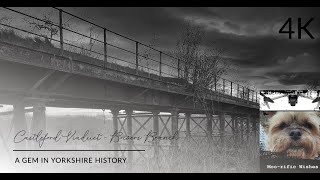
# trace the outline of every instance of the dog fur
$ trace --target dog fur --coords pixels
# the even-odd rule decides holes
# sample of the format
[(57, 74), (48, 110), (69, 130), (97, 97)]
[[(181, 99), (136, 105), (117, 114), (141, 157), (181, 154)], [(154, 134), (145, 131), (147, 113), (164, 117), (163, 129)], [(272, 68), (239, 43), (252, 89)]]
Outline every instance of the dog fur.
[(268, 121), (265, 130), (268, 137), (268, 150), (272, 152), (276, 152), (285, 153), (289, 156), (304, 159), (314, 159), (320, 155), (320, 112), (265, 112), (268, 116)]

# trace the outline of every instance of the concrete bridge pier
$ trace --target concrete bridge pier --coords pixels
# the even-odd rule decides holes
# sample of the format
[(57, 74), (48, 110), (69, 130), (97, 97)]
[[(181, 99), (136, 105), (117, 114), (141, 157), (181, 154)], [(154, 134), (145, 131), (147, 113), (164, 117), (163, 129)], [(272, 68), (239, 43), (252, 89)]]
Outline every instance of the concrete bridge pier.
[(41, 101), (38, 101), (33, 103), (33, 118), (31, 122), (31, 130), (30, 128), (31, 133), (39, 133), (41, 130), (43, 135), (44, 134), (47, 132), (46, 121), (46, 107), (45, 102)]
[[(112, 108), (114, 109), (110, 109), (112, 114), (113, 124), (113, 130), (112, 134), (118, 132), (118, 117), (120, 109), (116, 108)], [(114, 156), (117, 157), (119, 157), (117, 150), (119, 150), (119, 143), (114, 140), (113, 145), (114, 143), (114, 148), (116, 151), (114, 152)]]
[[(25, 106), (23, 100), (19, 100), (19, 101), (13, 104), (13, 125), (14, 131), (12, 138), (18, 137), (21, 136), (22, 131), (25, 131), (25, 133), (28, 133), (27, 125), (25, 115)], [(14, 143), (15, 150), (16, 149), (26, 149), (26, 142), (24, 141), (18, 143)], [(18, 138), (17, 141), (19, 141)], [(11, 139), (13, 140), (15, 139)], [(11, 141), (13, 142), (15, 141)]]
[(235, 134), (235, 119), (234, 114), (232, 114), (230, 115), (231, 119), (231, 129), (233, 134)]
[(249, 113), (246, 117), (246, 139), (248, 140), (250, 136), (250, 131), (251, 127), (250, 129), (251, 116)]
[(234, 127), (233, 134), (235, 138), (233, 139), (235, 139), (235, 143), (238, 143), (239, 141), (239, 116), (238, 118), (237, 114), (235, 114), (233, 115), (234, 121)]
[[(153, 117), (153, 131), (156, 135), (156, 136), (160, 135), (159, 130), (160, 130), (159, 127), (159, 117), (160, 111), (152, 111)], [(154, 154), (155, 162), (159, 162), (159, 156), (160, 152), (159, 141), (157, 141), (159, 140), (155, 141), (153, 145), (154, 147)]]
[(237, 115), (235, 114), (231, 114), (231, 122), (232, 122), (231, 126), (233, 137), (234, 142), (237, 143), (238, 139), (238, 134), (237, 136), (238, 130), (238, 124)]
[[(31, 121), (30, 130), (30, 134), (37, 134), (42, 133), (40, 134), (45, 135), (47, 132), (46, 112), (46, 101), (44, 100), (34, 100), (32, 101), (33, 107), (33, 117)], [(39, 149), (41, 148), (37, 142), (33, 142), (30, 144), (30, 148), (35, 149)]]
[(171, 168), (170, 168), (172, 172), (176, 172), (177, 164), (176, 166), (177, 161), (176, 160), (178, 148), (178, 144), (179, 132), (178, 133), (179, 126), (178, 121), (179, 113), (178, 109), (175, 109), (171, 110), (171, 135), (176, 137), (171, 141), (171, 146), (170, 151), (171, 149), (173, 163), (171, 164)]
[(219, 129), (220, 139), (223, 146), (225, 142), (225, 114), (224, 112), (220, 112), (218, 118), (219, 116)]
[(240, 120), (240, 138), (241, 144), (243, 142), (244, 138), (244, 119), (241, 115)]
[[(113, 126), (113, 130), (112, 134), (119, 132), (118, 127), (118, 117), (120, 109), (116, 108), (112, 108), (114, 109), (110, 109), (112, 114)], [(118, 141), (114, 140), (113, 144), (115, 152), (114, 150), (114, 157), (118, 158), (119, 157), (119, 153), (118, 151), (120, 146)], [(115, 165), (114, 168), (114, 172), (117, 172), (118, 168), (118, 165)]]
[(213, 131), (212, 126), (212, 113), (206, 113), (207, 121), (206, 127), (208, 140), (210, 144), (211, 144), (211, 143), (213, 139), (213, 134), (212, 136)]
[(254, 117), (252, 123), (252, 130), (254, 134), (254, 137), (258, 136), (257, 135), (257, 131), (258, 127), (257, 129), (258, 125), (259, 119), (258, 117)]
[(185, 112), (186, 124), (186, 137), (188, 141), (190, 141), (191, 135), (190, 123), (191, 113), (187, 112), (186, 114)]
[(175, 138), (175, 139), (171, 141), (171, 145), (175, 147), (179, 146), (178, 145), (177, 143), (178, 143), (176, 139), (180, 138), (179, 137), (178, 126), (178, 121), (179, 111), (176, 109), (172, 110), (171, 111), (171, 135), (176, 137)]
[[(131, 109), (127, 109), (125, 110), (127, 117), (127, 134), (128, 136), (132, 136), (133, 134), (132, 118), (133, 110)], [(131, 172), (133, 165), (133, 154), (132, 149), (133, 151), (133, 145), (134, 141), (133, 140), (129, 140), (127, 141), (128, 145), (128, 150), (131, 150), (129, 151), (128, 152), (128, 170), (130, 170)]]

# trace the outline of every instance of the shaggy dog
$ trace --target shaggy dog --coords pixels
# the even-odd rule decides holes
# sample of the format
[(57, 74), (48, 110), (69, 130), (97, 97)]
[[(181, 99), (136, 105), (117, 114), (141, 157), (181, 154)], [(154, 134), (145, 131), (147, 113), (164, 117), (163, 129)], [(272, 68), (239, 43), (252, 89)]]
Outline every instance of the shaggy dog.
[(268, 137), (268, 147), (269, 151), (274, 152), (285, 153), (289, 156), (304, 159), (314, 159), (319, 156), (320, 152), (320, 132), (319, 128), (320, 124), (320, 112), (265, 112), (269, 118), (265, 130)]

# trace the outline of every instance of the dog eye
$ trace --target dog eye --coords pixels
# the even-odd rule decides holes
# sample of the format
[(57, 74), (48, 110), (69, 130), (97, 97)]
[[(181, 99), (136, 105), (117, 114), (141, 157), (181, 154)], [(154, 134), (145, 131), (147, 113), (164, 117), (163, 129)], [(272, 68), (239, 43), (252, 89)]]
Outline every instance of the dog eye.
[(285, 123), (283, 122), (282, 122), (279, 126), (280, 129), (284, 129), (285, 128), (289, 126)]
[(304, 125), (303, 126), (308, 129), (312, 129), (314, 127), (309, 123), (304, 123)]

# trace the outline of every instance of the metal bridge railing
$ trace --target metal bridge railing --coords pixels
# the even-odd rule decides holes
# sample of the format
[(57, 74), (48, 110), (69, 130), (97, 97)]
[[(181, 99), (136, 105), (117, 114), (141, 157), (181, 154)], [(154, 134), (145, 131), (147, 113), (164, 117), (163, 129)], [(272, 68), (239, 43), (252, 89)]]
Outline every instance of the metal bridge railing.
[[(14, 30), (15, 33), (25, 38), (32, 38), (39, 37), (44, 38), (49, 41), (53, 48), (68, 51), (101, 60), (104, 68), (115, 68), (124, 69), (137, 75), (159, 80), (173, 82), (180, 82), (183, 78), (184, 71), (182, 67), (185, 61), (162, 51), (156, 49), (150, 45), (145, 44), (120, 34), (116, 32), (58, 8), (49, 8), (50, 15), (42, 17), (36, 17), (36, 15), (32, 15), (28, 12), (24, 12), (10, 8), (3, 7), (3, 12), (0, 11), (0, 16), (8, 16), (15, 17), (18, 24), (12, 24), (0, 22), (0, 26)], [(257, 92), (241, 85), (222, 78), (221, 78), (208, 89), (216, 92), (253, 102), (258, 102), (258, 97)]]

